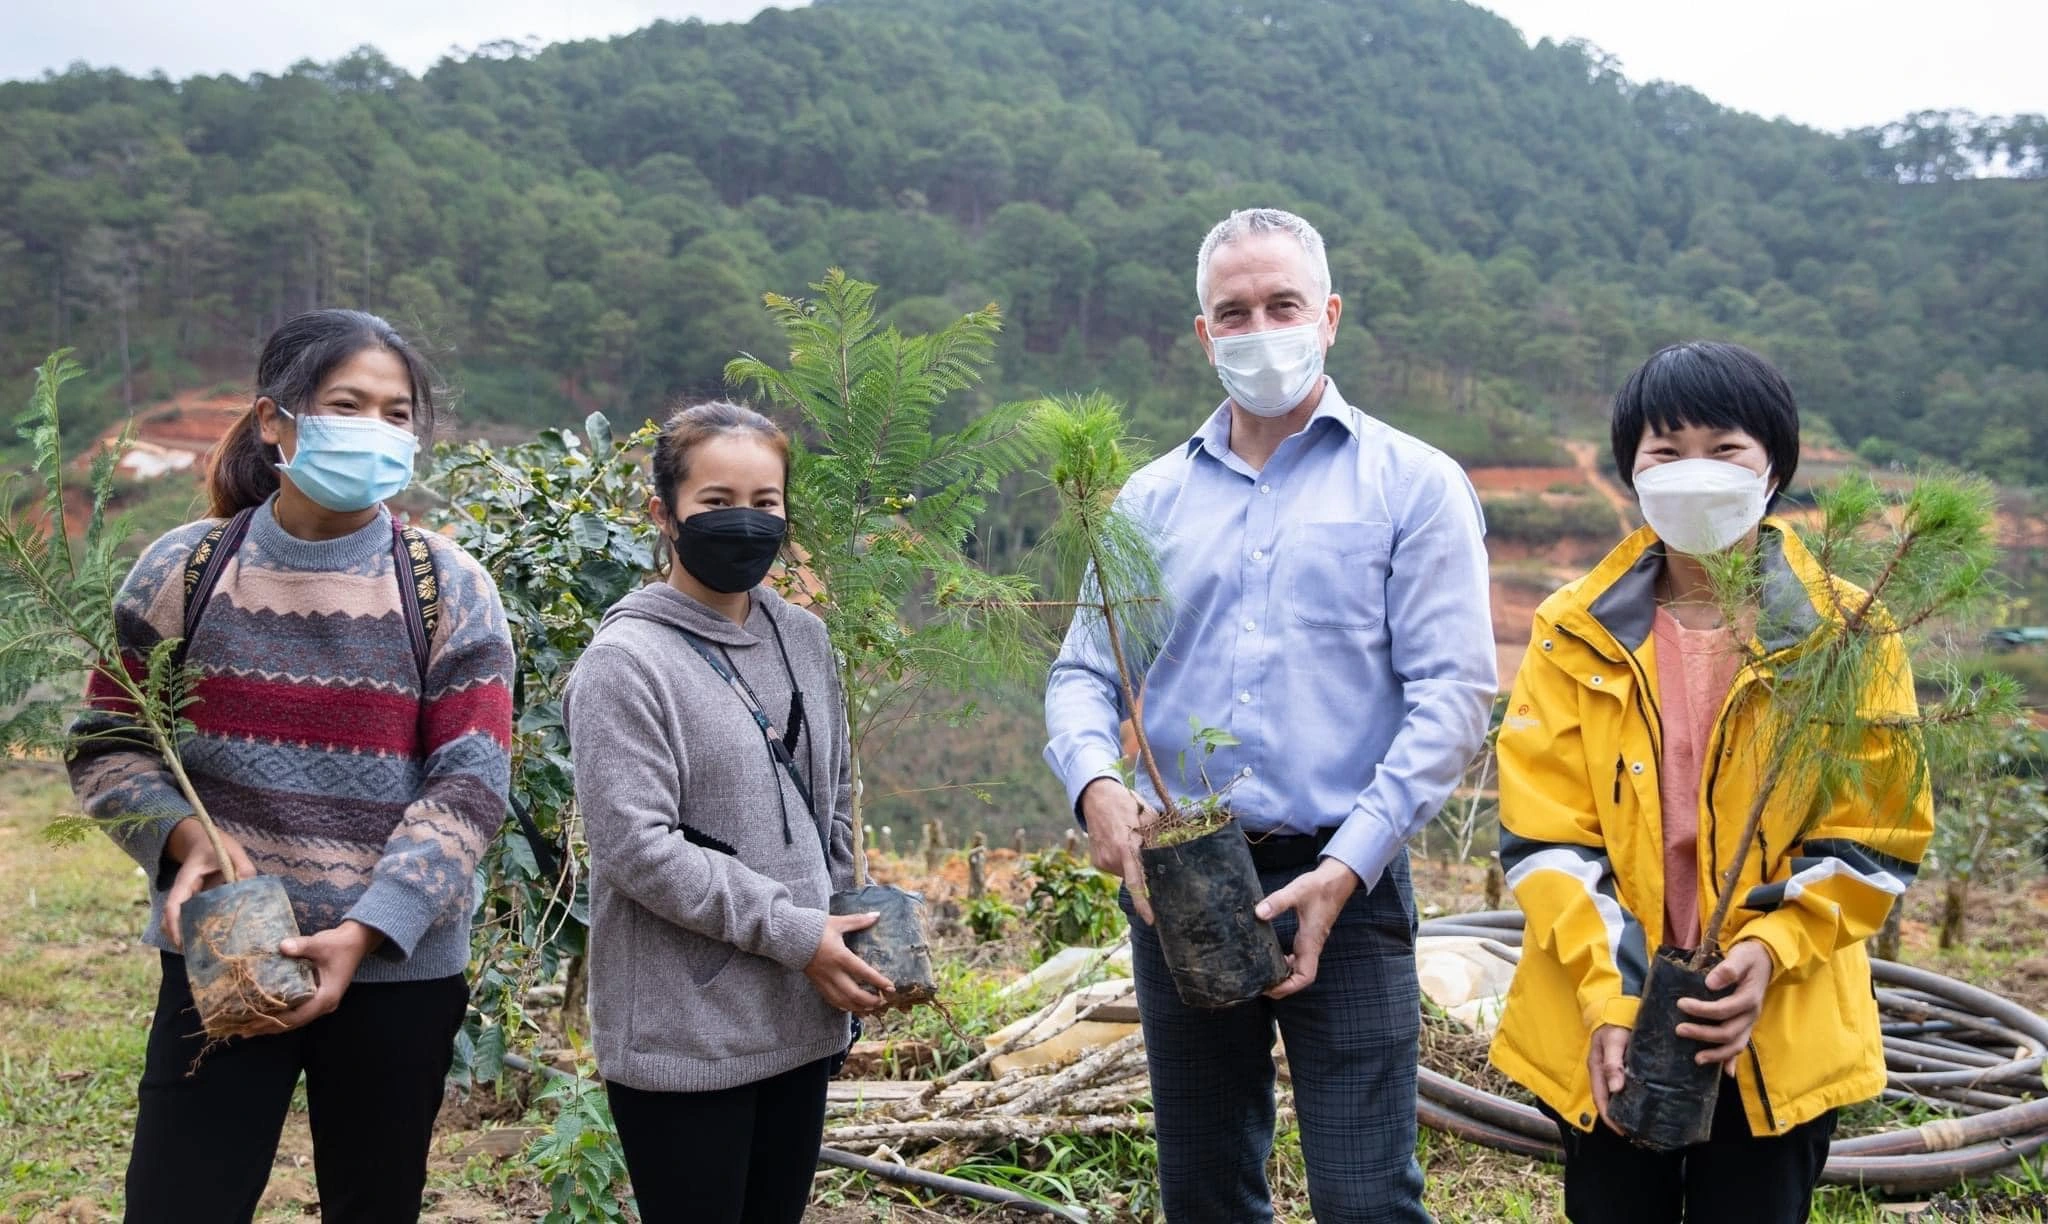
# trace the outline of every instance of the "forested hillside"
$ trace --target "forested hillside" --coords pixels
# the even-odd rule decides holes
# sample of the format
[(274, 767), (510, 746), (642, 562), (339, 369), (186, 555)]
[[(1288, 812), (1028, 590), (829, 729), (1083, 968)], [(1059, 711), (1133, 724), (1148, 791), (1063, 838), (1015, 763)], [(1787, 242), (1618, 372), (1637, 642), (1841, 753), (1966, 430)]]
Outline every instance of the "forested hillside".
[[(664, 23), (608, 42), (491, 50), (411, 78), (371, 51), (275, 76), (170, 81), (81, 69), (0, 89), (0, 360), (10, 378), (55, 344), (77, 344), (100, 376), (97, 424), (172, 388), (245, 377), (254, 343), (283, 316), (317, 304), (362, 304), (413, 326), (440, 350), (470, 419), (567, 421), (590, 407), (651, 412), (675, 394), (712, 392), (734, 350), (773, 347), (762, 290), (799, 291), (831, 264), (881, 284), (897, 318), (920, 326), (993, 299), (1008, 320), (992, 397), (1100, 385), (1134, 401), (1141, 426), (1161, 440), (1183, 431), (1217, 395), (1189, 335), (1194, 246), (1225, 209), (1261, 201), (1298, 208), (1324, 227), (1348, 314), (1331, 367), (1353, 396), (1474, 460), (1554, 459), (1548, 438), (1601, 400), (1625, 368), (1658, 343), (1708, 333), (1753, 341), (1787, 366), (1812, 409), (1869, 459), (1938, 455), (2017, 481), (2048, 481), (2048, 123), (1932, 115), (1844, 139), (1734, 113), (1687, 89), (1629, 83), (1594, 48), (1524, 43), (1502, 19), (1447, 0), (838, 0), (733, 26)], [(1987, 160), (2011, 177), (1964, 178)]]

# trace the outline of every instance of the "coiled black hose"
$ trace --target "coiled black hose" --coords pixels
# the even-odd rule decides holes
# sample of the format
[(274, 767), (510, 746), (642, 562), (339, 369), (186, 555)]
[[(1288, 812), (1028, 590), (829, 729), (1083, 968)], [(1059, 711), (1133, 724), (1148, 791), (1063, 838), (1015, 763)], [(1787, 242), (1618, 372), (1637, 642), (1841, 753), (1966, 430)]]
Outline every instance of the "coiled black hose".
[[(2004, 1169), (2048, 1145), (2048, 1100), (2041, 1097), (2044, 1054), (2048, 1056), (2048, 1020), (1993, 992), (1919, 968), (1872, 959), (1883, 1016), (1890, 1099), (1925, 1101), (1964, 1115), (1893, 1131), (1834, 1141), (1823, 1181), (1895, 1192), (1924, 1192)], [(1556, 1126), (1537, 1110), (1423, 1068), (1419, 1080), (1418, 1120), (1426, 1126), (1490, 1148), (1553, 1161), (1560, 1159)], [(1420, 925), (1420, 934), (1468, 936), (1520, 947), (1523, 917), (1516, 911), (1491, 911), (1428, 920)]]

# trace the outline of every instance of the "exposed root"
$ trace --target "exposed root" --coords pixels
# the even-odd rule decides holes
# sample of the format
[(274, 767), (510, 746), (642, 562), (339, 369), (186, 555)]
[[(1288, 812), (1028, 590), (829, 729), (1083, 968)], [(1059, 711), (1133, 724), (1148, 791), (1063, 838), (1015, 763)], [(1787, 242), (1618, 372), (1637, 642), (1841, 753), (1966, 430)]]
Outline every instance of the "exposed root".
[[(208, 1040), (186, 1074), (191, 1075), (210, 1052), (228, 1039), (273, 1034), (286, 1028), (280, 1017), (311, 997), (311, 991), (284, 994), (265, 986), (264, 970), (279, 958), (275, 951), (228, 952), (214, 929), (232, 929), (234, 915), (226, 915), (228, 921), (217, 924), (208, 921), (199, 933), (208, 954), (217, 964), (217, 970), (206, 981), (194, 980), (191, 985), (195, 1010)], [(272, 972), (273, 985), (282, 976)]]

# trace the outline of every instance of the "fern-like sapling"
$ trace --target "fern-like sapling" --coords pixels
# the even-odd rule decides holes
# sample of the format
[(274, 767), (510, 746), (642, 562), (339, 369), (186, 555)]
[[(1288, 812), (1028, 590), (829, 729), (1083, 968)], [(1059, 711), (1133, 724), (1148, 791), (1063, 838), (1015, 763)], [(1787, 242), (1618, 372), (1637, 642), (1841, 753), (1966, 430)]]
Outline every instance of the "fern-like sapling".
[[(20, 421), (33, 452), (34, 495), (25, 496), (17, 476), (0, 483), (6, 513), (0, 521), (0, 709), (0, 737), (9, 753), (70, 756), (91, 743), (142, 752), (159, 759), (208, 841), (225, 883), (188, 904), (181, 932), (196, 1003), (209, 1036), (274, 1031), (274, 1017), (312, 996), (312, 978), (305, 963), (276, 955), (277, 939), (298, 934), (283, 887), (270, 877), (243, 881), (182, 761), (179, 744), (190, 728), (183, 715), (194, 701), (192, 679), (175, 638), (159, 640), (145, 653), (124, 649), (117, 632), (116, 603), (128, 564), (119, 547), (130, 531), (125, 517), (108, 518), (115, 467), (124, 446), (104, 447), (92, 457), (86, 488), (77, 490), (67, 481), (59, 402), (62, 387), (83, 371), (65, 350), (53, 355), (38, 369), (30, 408)], [(77, 816), (52, 825), (53, 837), (72, 840), (97, 827), (117, 828), (138, 818), (115, 815), (98, 820)], [(105, 693), (82, 718), (74, 694), (85, 677), (97, 675)], [(89, 506), (78, 541), (67, 531), (67, 507)]]
[(725, 376), (797, 415), (789, 488), (793, 593), (823, 618), (839, 655), (851, 750), (855, 890), (834, 897), (835, 912), (881, 911), (877, 926), (857, 934), (851, 946), (900, 984), (896, 1002), (917, 1002), (933, 989), (920, 904), (914, 894), (867, 884), (863, 763), (882, 740), (912, 721), (957, 713), (962, 703), (942, 695), (969, 693), (1032, 674), (1040, 657), (1028, 604), (1031, 584), (1021, 576), (991, 574), (967, 555), (977, 523), (1001, 477), (1021, 467), (1030, 455), (1022, 427), (1027, 405), (996, 406), (950, 434), (937, 429), (940, 407), (977, 383), (992, 357), (1000, 320), (994, 305), (968, 314), (932, 333), (912, 335), (879, 324), (873, 310), (874, 287), (832, 269), (807, 300), (768, 295), (767, 306), (789, 341), (786, 369), (748, 355), (729, 363)]

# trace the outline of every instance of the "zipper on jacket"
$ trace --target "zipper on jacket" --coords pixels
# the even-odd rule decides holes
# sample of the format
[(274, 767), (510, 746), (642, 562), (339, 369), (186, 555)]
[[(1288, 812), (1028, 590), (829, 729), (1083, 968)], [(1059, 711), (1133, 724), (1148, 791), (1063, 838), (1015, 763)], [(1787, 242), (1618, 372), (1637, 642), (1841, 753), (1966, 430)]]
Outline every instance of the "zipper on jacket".
[(1622, 781), (1625, 768), (1625, 756), (1618, 754), (1615, 769), (1615, 775), (1613, 789), (1613, 803), (1618, 807), (1621, 801)]
[(1747, 1048), (1757, 1093), (1770, 1131), (1774, 1135), (1779, 1134), (1779, 1127), (1773, 1111), (1761, 1068), (1760, 1060), (1753, 1043)]

